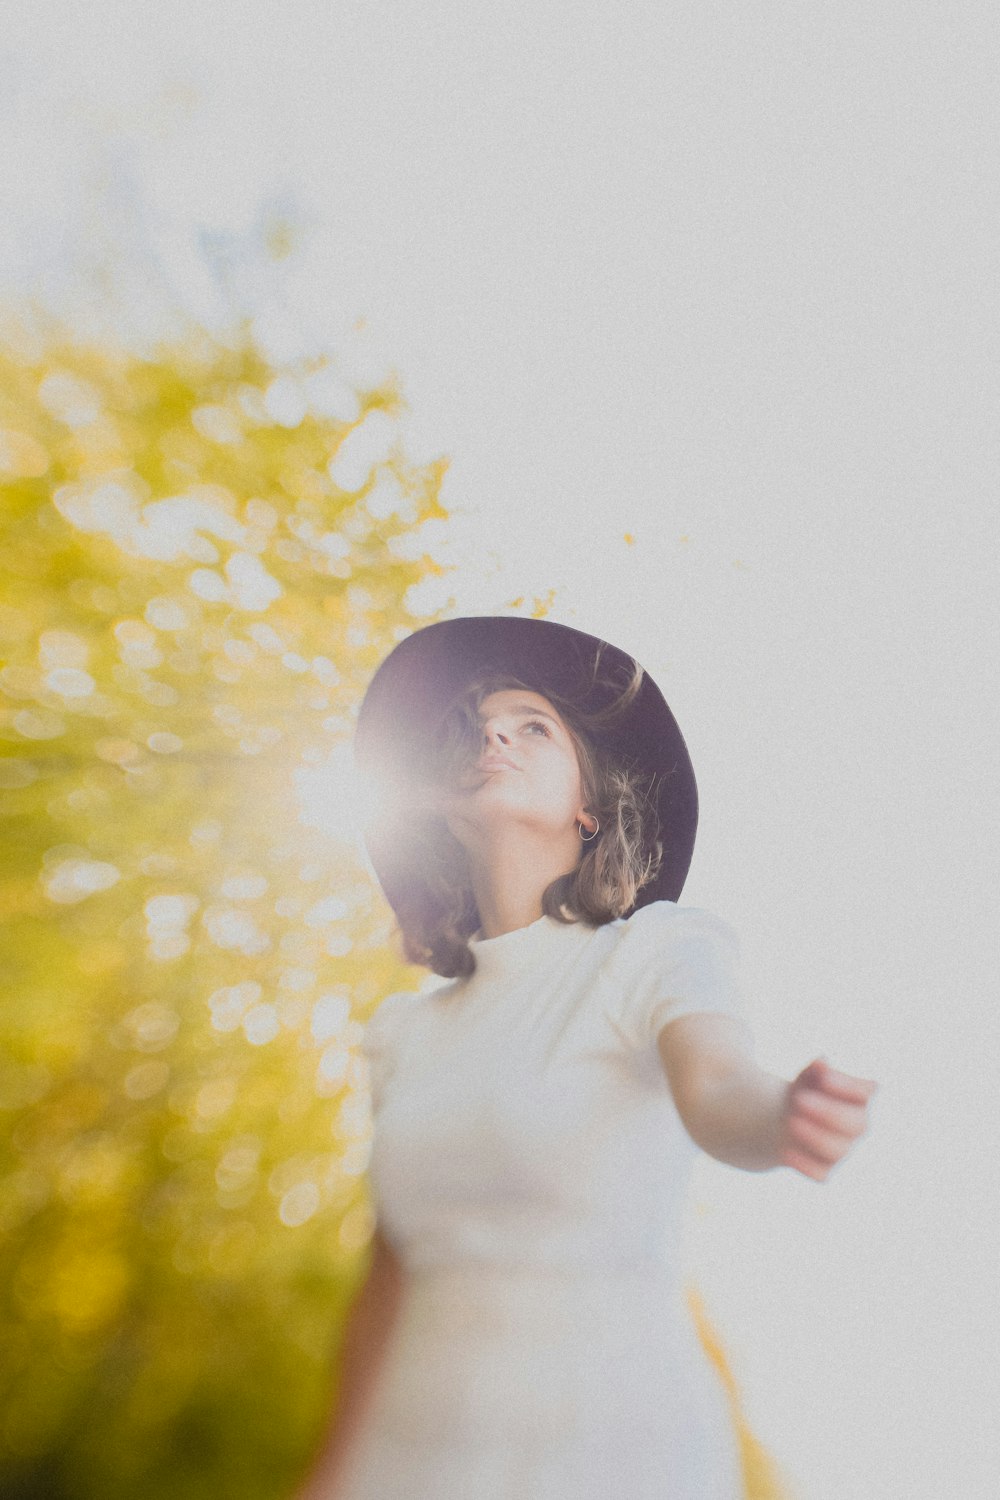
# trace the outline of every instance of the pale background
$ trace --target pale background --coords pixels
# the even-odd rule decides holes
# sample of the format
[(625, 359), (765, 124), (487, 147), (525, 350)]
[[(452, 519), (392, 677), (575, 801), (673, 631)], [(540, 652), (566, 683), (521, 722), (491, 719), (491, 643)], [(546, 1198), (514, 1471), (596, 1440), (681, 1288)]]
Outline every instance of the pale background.
[[(120, 266), (115, 292), (130, 328), (155, 327), (178, 304), (213, 326), (248, 305), (274, 354), (332, 347), (348, 380), (395, 369), (410, 406), (404, 434), (410, 458), (452, 455), (443, 493), (455, 516), (434, 542), (453, 570), (414, 604), (476, 614), (551, 595), (551, 615), (630, 648), (660, 682), (691, 748), (702, 795), (699, 840), (683, 901), (716, 909), (741, 931), (747, 1007), (763, 1062), (790, 1076), (815, 1055), (880, 1082), (869, 1134), (824, 1186), (784, 1171), (758, 1177), (700, 1159), (690, 1222), (690, 1261), (722, 1334), (756, 1431), (798, 1482), (802, 1500), (991, 1500), (1000, 1468), (994, 1214), (998, 1185), (996, 848), (998, 363), (996, 13), (989, 4), (842, 5), (536, 1), (503, 7), (452, 0), (383, 5), (317, 0), (278, 3), (6, 0), (0, 49), (1, 293), (31, 293), (99, 326), (88, 274), (111, 254)], [(295, 252), (276, 268), (259, 251), (270, 223), (295, 226)]]

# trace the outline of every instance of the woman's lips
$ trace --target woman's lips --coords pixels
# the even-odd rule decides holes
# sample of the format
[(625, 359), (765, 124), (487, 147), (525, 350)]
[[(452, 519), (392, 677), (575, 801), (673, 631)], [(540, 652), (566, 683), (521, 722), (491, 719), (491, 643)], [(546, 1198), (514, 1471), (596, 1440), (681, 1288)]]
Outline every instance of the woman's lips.
[(493, 757), (479, 762), (478, 769), (482, 772), (487, 772), (497, 770), (502, 768), (513, 769), (517, 769), (513, 762), (501, 757)]

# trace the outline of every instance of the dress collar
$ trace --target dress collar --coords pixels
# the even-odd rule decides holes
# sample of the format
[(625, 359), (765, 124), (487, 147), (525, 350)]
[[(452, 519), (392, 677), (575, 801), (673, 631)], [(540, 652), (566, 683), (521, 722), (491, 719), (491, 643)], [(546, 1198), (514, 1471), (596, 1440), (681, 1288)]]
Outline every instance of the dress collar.
[(545, 965), (551, 958), (565, 953), (588, 940), (595, 930), (581, 920), (565, 923), (546, 915), (529, 924), (492, 938), (482, 938), (480, 929), (470, 937), (469, 944), (476, 961), (476, 971), (467, 982), (474, 983), (512, 977)]

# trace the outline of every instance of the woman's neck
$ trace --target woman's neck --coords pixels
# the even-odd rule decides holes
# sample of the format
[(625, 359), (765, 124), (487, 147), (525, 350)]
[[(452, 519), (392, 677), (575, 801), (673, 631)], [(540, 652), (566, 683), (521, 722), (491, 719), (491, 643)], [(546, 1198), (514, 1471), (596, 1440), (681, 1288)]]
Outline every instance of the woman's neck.
[(572, 872), (580, 858), (579, 838), (571, 833), (567, 841), (553, 841), (550, 835), (543, 841), (508, 836), (479, 851), (469, 853), (470, 878), (479, 913), (483, 938), (491, 938), (527, 926), (543, 916), (542, 897), (548, 886), (562, 875)]

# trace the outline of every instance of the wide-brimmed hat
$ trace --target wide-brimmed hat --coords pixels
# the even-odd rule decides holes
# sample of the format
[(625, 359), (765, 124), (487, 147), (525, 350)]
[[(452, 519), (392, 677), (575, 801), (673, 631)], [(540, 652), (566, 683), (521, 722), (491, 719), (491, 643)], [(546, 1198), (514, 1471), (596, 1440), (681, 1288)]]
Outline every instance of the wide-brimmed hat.
[[(389, 902), (397, 912), (407, 878), (412, 879), (412, 856), (405, 858), (406, 787), (433, 765), (435, 736), (446, 711), (474, 680), (485, 672), (510, 672), (543, 696), (560, 695), (587, 711), (606, 709), (632, 677), (634, 659), (618, 647), (562, 623), (520, 616), (477, 616), (438, 621), (405, 637), (384, 659), (371, 680), (358, 714), (354, 742), (356, 769), (383, 793), (382, 811), (370, 821), (363, 835), (372, 865)], [(661, 899), (678, 900), (693, 854), (698, 814), (697, 788), (690, 757), (674, 716), (653, 679), (645, 672), (640, 689), (618, 718), (601, 731), (598, 743), (618, 760), (650, 777), (664, 851), (660, 873), (639, 891), (632, 910)]]

